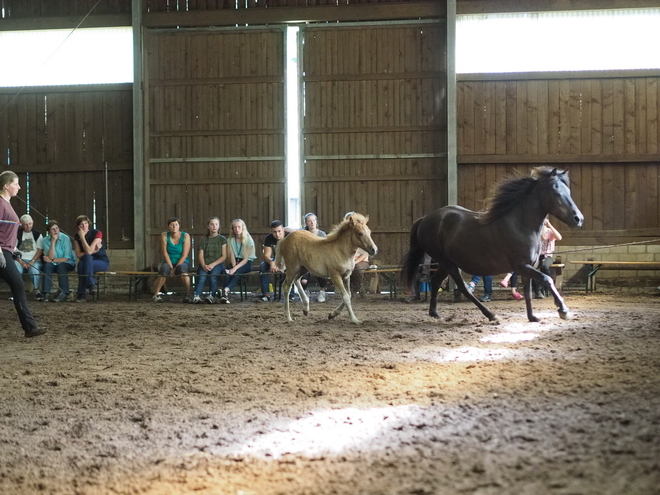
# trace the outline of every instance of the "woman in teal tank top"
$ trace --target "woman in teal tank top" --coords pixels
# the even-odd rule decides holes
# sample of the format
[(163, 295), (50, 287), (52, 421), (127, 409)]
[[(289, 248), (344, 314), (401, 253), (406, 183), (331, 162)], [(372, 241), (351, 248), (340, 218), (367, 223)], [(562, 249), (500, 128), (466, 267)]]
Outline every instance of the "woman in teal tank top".
[(183, 302), (191, 302), (191, 281), (188, 275), (190, 266), (189, 255), (191, 248), (191, 239), (189, 234), (180, 230), (180, 220), (176, 217), (170, 217), (167, 222), (168, 232), (161, 233), (161, 251), (163, 259), (159, 269), (159, 275), (156, 280), (154, 287), (154, 294), (153, 298), (154, 302), (161, 302), (162, 298), (160, 292), (168, 276), (173, 275), (179, 275), (186, 290), (186, 295)]

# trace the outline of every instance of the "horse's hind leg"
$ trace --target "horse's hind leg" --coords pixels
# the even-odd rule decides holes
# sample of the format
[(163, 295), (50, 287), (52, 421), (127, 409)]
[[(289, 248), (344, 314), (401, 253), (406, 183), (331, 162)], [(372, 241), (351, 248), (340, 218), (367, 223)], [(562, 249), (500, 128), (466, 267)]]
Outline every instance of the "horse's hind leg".
[(431, 294), (429, 310), (429, 315), (435, 318), (439, 318), (437, 311), (437, 303), (438, 291), (442, 282), (448, 275), (448, 271), (443, 267), (439, 267), (431, 279)]
[(287, 272), (283, 286), (284, 308), (285, 312), (285, 316), (288, 322), (292, 322), (293, 321), (290, 314), (289, 299), (290, 292), (293, 280), (293, 277)]
[(480, 301), (475, 297), (473, 293), (468, 290), (467, 286), (460, 273), (459, 269), (454, 265), (450, 265), (452, 266), (448, 267), (449, 273), (456, 283), (458, 288), (463, 295), (469, 300), (474, 303), (489, 320), (490, 321), (498, 321), (498, 318)]

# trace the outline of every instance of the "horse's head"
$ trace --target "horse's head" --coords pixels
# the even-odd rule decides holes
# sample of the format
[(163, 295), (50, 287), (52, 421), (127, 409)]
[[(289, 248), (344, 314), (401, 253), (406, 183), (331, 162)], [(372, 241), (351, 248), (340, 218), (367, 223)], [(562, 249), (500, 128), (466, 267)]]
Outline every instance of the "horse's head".
[(544, 167), (540, 169), (541, 179), (539, 185), (541, 185), (541, 198), (542, 204), (545, 210), (559, 219), (570, 227), (581, 227), (584, 221), (584, 217), (572, 198), (569, 185), (568, 172)]
[(371, 257), (377, 254), (378, 249), (371, 237), (371, 232), (367, 224), (369, 219), (368, 215), (364, 216), (358, 213), (352, 213), (345, 220), (350, 227), (352, 239), (356, 247), (360, 248), (367, 252)]

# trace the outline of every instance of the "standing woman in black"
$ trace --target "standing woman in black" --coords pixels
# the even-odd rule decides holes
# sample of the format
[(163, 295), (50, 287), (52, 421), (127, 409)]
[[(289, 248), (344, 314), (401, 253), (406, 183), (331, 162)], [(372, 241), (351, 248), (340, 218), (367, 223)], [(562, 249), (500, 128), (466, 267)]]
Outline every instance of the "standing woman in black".
[(0, 259), (0, 278), (6, 281), (11, 290), (15, 307), (26, 337), (33, 337), (43, 334), (46, 330), (38, 326), (28, 307), (23, 280), (14, 263), (13, 256), (17, 241), (17, 233), (20, 223), (17, 215), (10, 203), (11, 198), (16, 196), (20, 188), (17, 175), (10, 171), (5, 171), (0, 174), (0, 245), (2, 252)]

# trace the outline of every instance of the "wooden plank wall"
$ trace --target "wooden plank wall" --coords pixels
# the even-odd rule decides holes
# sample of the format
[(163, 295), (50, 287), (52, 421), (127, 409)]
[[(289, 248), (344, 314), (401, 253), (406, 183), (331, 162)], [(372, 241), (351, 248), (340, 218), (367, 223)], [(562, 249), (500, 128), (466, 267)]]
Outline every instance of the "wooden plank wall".
[(208, 216), (220, 216), (222, 233), (228, 236), (231, 219), (242, 218), (258, 244), (274, 218), (284, 218), (285, 209), (284, 130), (284, 35), (282, 29), (238, 29), (206, 32), (149, 32), (145, 41), (146, 48), (148, 125), (147, 137), (148, 163), (146, 167), (148, 244), (147, 255), (150, 264), (159, 259), (158, 236), (165, 230), (167, 217), (178, 216), (182, 221), (182, 229), (196, 235), (203, 235)]
[(565, 241), (584, 243), (588, 232), (596, 232), (602, 242), (604, 232), (637, 229), (649, 229), (655, 233), (660, 225), (660, 129), (658, 125), (659, 77), (615, 77), (571, 79), (460, 81), (458, 87), (459, 201), (465, 207), (480, 209), (491, 185), (507, 173), (515, 169), (525, 172), (537, 164), (555, 164), (570, 171), (573, 196), (585, 215), (585, 223), (581, 233), (569, 233)]
[(2, 6), (4, 10), (4, 18), (11, 19), (38, 17), (61, 16), (72, 16), (97, 15), (125, 13), (131, 13), (131, 0), (101, 0), (97, 5), (97, 0), (2, 0)]
[(341, 27), (306, 28), (303, 60), (305, 104), (303, 131), (304, 137), (303, 210), (316, 212), (322, 225), (328, 226), (341, 220), (346, 212), (353, 210), (369, 214), (371, 227), (380, 250), (377, 260), (381, 264), (398, 263), (408, 244), (408, 230), (415, 219), (446, 203), (446, 117), (443, 49), (444, 32), (438, 23), (430, 24), (400, 24)]
[(110, 248), (129, 248), (133, 246), (133, 196), (132, 87), (128, 85), (119, 85), (34, 88), (24, 88), (17, 96), (18, 88), (0, 89), (0, 166), (20, 174), (23, 189), (15, 206), (20, 214), (27, 212), (28, 173), (29, 177), (30, 212), (34, 219), (36, 228), (43, 231), (47, 219), (58, 219), (64, 231), (71, 232), (75, 230), (75, 218), (82, 213), (91, 218), (96, 207), (97, 227), (103, 231)]

